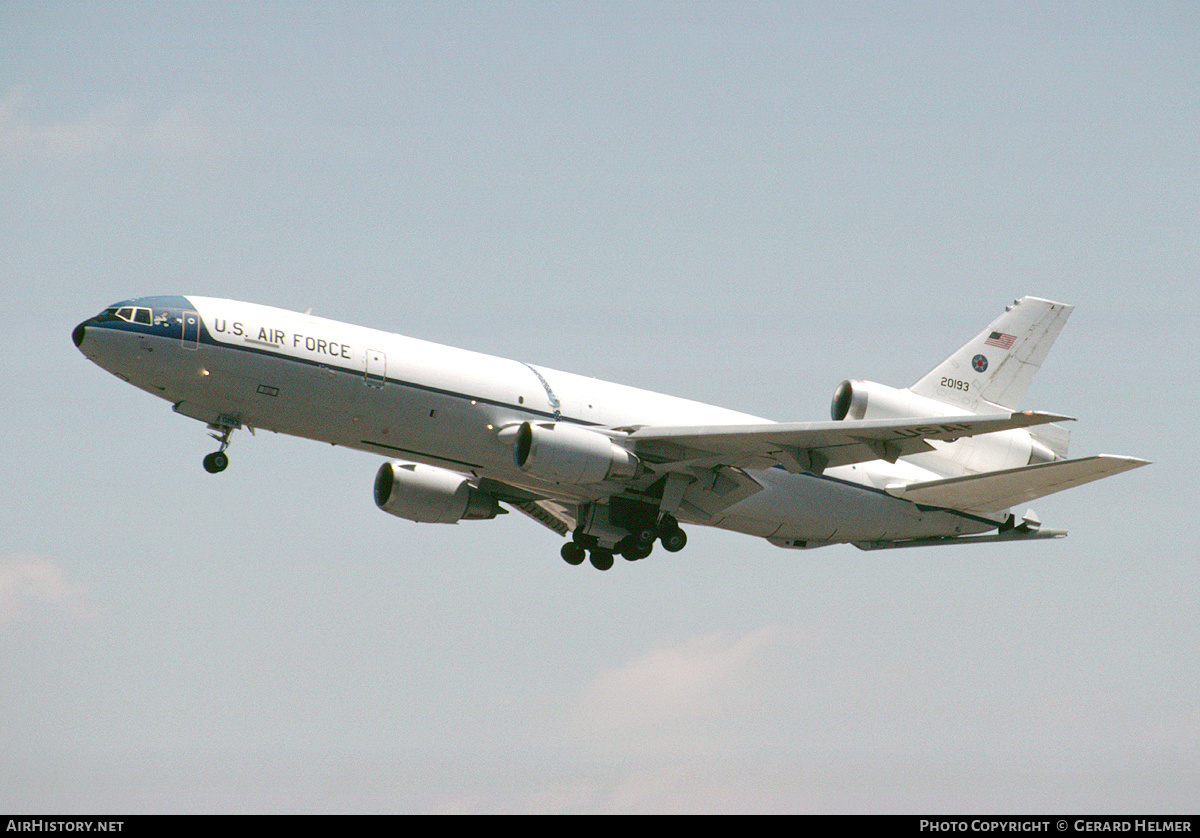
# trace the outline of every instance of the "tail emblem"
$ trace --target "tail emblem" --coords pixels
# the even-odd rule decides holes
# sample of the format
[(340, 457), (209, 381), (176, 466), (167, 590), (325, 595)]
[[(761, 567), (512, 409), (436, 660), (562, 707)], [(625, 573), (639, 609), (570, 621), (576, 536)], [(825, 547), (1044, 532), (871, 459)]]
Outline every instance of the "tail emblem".
[(995, 346), (1002, 349), (1007, 350), (1011, 349), (1016, 340), (1016, 336), (1003, 333), (994, 330), (984, 342), (988, 345)]
[(975, 371), (979, 373), (986, 371), (988, 364), (987, 358), (981, 354), (977, 354), (972, 360), (972, 365)]

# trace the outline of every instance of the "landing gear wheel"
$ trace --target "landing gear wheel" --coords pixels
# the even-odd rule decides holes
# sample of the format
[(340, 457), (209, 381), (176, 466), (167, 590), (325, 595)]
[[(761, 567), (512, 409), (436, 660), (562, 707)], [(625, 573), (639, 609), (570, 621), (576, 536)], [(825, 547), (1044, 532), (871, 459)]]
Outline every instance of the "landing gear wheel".
[(614, 565), (614, 555), (612, 551), (598, 548), (594, 548), (590, 554), (590, 560), (593, 566), (597, 569), (603, 571), (609, 570)]
[(586, 551), (579, 545), (573, 542), (568, 542), (562, 546), (560, 553), (563, 559), (569, 564), (575, 566), (579, 565), (586, 559)]
[(622, 550), (621, 553), (624, 558), (629, 561), (635, 561), (643, 559), (650, 555), (652, 549), (652, 545), (637, 543), (625, 546)]
[(664, 531), (660, 537), (663, 548), (669, 552), (678, 552), (686, 546), (687, 541), (687, 537), (682, 529), (675, 527), (676, 528)]
[(206, 471), (213, 474), (221, 472), (225, 470), (229, 463), (229, 457), (222, 451), (218, 451), (205, 456), (203, 460), (203, 464)]

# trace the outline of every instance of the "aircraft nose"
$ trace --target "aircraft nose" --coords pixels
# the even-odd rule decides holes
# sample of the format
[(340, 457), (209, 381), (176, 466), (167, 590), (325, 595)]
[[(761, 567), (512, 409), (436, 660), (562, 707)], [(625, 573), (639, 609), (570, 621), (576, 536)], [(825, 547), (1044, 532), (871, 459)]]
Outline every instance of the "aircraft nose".
[(83, 341), (86, 333), (86, 328), (90, 320), (77, 325), (72, 332), (72, 339), (77, 348), (81, 347)]

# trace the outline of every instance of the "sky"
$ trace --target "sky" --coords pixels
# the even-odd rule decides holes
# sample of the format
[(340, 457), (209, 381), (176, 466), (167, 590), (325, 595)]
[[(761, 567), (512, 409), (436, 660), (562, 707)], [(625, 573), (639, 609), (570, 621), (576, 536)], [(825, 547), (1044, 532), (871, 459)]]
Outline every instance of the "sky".
[[(5, 3), (0, 6), (0, 409), (0, 810), (33, 814), (176, 812), (605, 812), (1194, 813), (1200, 781), (1200, 618), (1193, 413), (1199, 395), (1191, 354), (1200, 297), (1200, 8), (1193, 3)], [(69, 340), (72, 327), (116, 300), (157, 294), (197, 294), (269, 304), (665, 392), (784, 421), (822, 421), (837, 382), (853, 377), (906, 387), (1027, 293), (1077, 306), (1021, 407), (1072, 415), (1072, 454), (1132, 454), (1155, 464), (1033, 503), (1045, 525), (1071, 531), (1066, 540), (863, 553), (850, 545), (791, 552), (747, 536), (692, 526), (687, 549), (600, 572), (563, 563), (557, 536), (518, 514), (452, 526), (414, 524), (379, 512), (370, 493), (379, 458), (264, 432), (234, 434), (228, 471), (209, 476), (200, 461), (214, 446), (201, 425), (86, 361)]]

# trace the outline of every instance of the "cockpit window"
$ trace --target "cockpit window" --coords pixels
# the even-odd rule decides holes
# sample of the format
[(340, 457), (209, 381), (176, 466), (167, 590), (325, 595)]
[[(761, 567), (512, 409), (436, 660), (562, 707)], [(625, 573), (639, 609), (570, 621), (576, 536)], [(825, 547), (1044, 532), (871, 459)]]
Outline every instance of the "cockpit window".
[(116, 317), (127, 322), (151, 325), (152, 321), (151, 314), (151, 310), (148, 308), (125, 306), (114, 311)]

